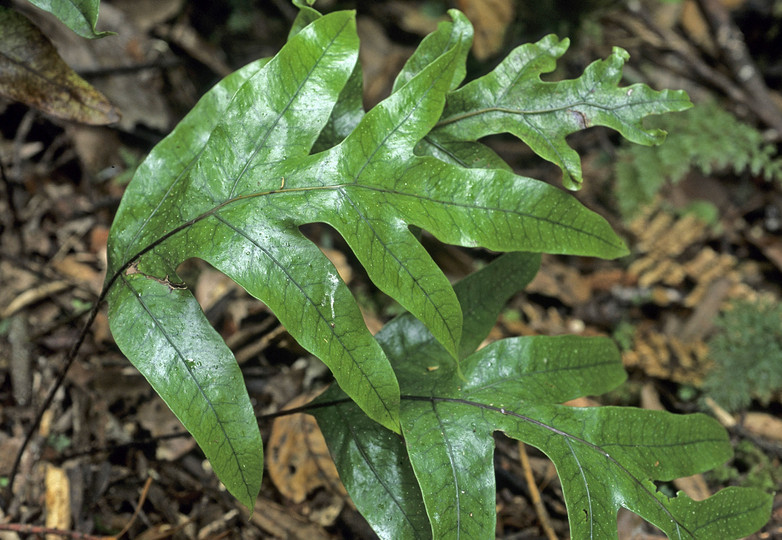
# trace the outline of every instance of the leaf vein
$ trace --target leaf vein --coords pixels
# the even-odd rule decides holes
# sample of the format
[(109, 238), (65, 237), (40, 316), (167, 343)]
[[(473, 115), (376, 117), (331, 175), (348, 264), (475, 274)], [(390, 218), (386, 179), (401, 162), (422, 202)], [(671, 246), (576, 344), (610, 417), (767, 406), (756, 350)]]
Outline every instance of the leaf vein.
[(362, 365), (354, 356), (352, 350), (343, 343), (342, 338), (331, 325), (328, 318), (323, 314), (318, 305), (309, 295), (303, 287), (288, 270), (285, 266), (280, 263), (270, 252), (243, 230), (235, 226), (215, 212), (214, 217), (228, 227), (244, 238), (267, 256), (272, 262), (277, 267), (282, 271), (293, 285), (297, 287), (307, 302), (311, 305), (334, 339), (349, 358), (354, 368), (358, 370), (362, 377), (375, 394), (389, 415), (393, 416), (393, 412), (388, 407), (370, 376), (365, 371)]
[(199, 381), (195, 376), (191, 367), (186, 360), (186, 356), (182, 352), (176, 345), (177, 341), (170, 336), (163, 325), (159, 322), (158, 318), (144, 301), (142, 296), (131, 284), (124, 276), (121, 276), (122, 283), (132, 291), (135, 298), (146, 312), (155, 326), (175, 352), (180, 362), (185, 368), (202, 397), (202, 402), (206, 403), (213, 415), (223, 435), (222, 439), (230, 446), (231, 450), (230, 455), (233, 457), (236, 464), (236, 469), (239, 473), (242, 479), (242, 483), (248, 493), (248, 497), (253, 497), (249, 490), (249, 484), (240, 461), (238, 453), (233, 444), (233, 440), (229, 435), (223, 424), (223, 420), (218, 414), (203, 387)]

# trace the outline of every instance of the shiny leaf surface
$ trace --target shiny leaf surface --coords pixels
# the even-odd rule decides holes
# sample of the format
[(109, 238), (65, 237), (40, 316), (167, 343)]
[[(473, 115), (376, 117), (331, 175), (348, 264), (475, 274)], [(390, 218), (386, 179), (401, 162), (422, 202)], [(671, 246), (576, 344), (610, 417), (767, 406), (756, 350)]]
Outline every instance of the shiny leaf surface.
[[(563, 486), (573, 538), (617, 538), (616, 514), (619, 507), (626, 507), (664, 530), (671, 538), (740, 538), (758, 529), (768, 519), (772, 497), (757, 490), (729, 488), (699, 503), (680, 493), (671, 499), (657, 490), (655, 483), (705, 471), (724, 462), (732, 453), (726, 431), (705, 415), (678, 416), (665, 412), (613, 407), (575, 408), (557, 404), (576, 397), (606, 392), (621, 383), (625, 377), (617, 349), (607, 338), (582, 338), (574, 336), (509, 338), (491, 344), (468, 357), (461, 364), (463, 377), (458, 375), (447, 354), (420, 322), (406, 314), (390, 323), (377, 336), (398, 373), (402, 393), (401, 414), (404, 442), (379, 429), (353, 429), (363, 424), (358, 419), (347, 425), (347, 403), (334, 406), (340, 413), (323, 408), (315, 411), (336, 461), (340, 475), (352, 495), (370, 498), (362, 511), (383, 538), (492, 538), (496, 521), (493, 432), (497, 431), (540, 448), (553, 460)], [(490, 276), (491, 266), (473, 276), (475, 282), (455, 286), (460, 298), (490, 296), (498, 284)], [(398, 505), (383, 504), (379, 501), (395, 501), (412, 492), (412, 500), (418, 500), (409, 475), (415, 475), (432, 529), (424, 534), (422, 517)], [(502, 293), (483, 304), (487, 321), (500, 310)], [(393, 444), (380, 459), (361, 449), (379, 446), (391, 437)], [(465, 335), (471, 334), (475, 343), (487, 330), (470, 330), (465, 319)], [(339, 392), (331, 388), (328, 398), (339, 398)], [(414, 535), (403, 527), (415, 523)]]
[[(336, 384), (316, 401), (322, 404), (333, 403), (333, 406), (316, 409), (314, 413), (326, 438), (347, 490), (358, 509), (382, 538), (431, 538), (432, 533), (425, 511), (420, 488), (407, 455), (404, 440), (368, 418), (351, 402), (339, 402), (346, 396)], [(462, 350), (470, 353), (487, 336), (504, 304), (511, 295), (520, 290), (533, 278), (540, 265), (540, 256), (536, 254), (508, 253), (496, 259), (486, 267), (464, 279), (454, 287), (464, 311)], [(394, 339), (408, 337), (412, 340), (405, 346), (414, 349), (412, 331), (405, 334), (393, 331), (401, 326), (422, 330), (418, 335), (427, 344), (430, 337), (421, 326), (408, 326), (414, 319), (406, 316), (392, 323), (377, 336), (384, 343), (392, 343)], [(427, 364), (426, 369), (439, 369), (439, 365)]]
[(558, 165), (563, 170), (563, 184), (570, 189), (578, 189), (583, 181), (579, 155), (566, 143), (565, 137), (574, 132), (598, 125), (610, 127), (632, 142), (649, 145), (662, 143), (665, 133), (655, 129), (644, 129), (640, 120), (649, 115), (686, 109), (692, 106), (684, 91), (655, 91), (642, 84), (618, 88), (623, 65), (630, 56), (618, 47), (606, 60), (597, 61), (588, 66), (582, 76), (577, 79), (546, 83), (540, 79), (540, 74), (553, 71), (557, 60), (568, 49), (569, 41), (550, 35), (533, 44), (525, 44), (515, 49), (490, 73), (458, 89), (449, 96), (443, 117), (426, 140), (433, 147), (426, 152), (432, 153), (447, 140), (474, 141), (487, 135), (508, 132), (520, 138), (538, 155)]
[[(358, 45), (352, 13), (336, 13), (316, 19), (294, 36), (279, 54), (237, 89), (223, 109), (198, 108), (140, 167), (124, 198), (111, 232), (108, 287), (124, 287), (126, 281), (117, 279), (131, 267), (150, 279), (176, 283), (176, 266), (188, 257), (204, 258), (272, 308), (289, 332), (304, 346), (328, 364), (341, 386), (371, 418), (398, 431), (398, 387), (389, 363), (368, 330), (348, 290), (319, 249), (298, 232), (299, 225), (319, 221), (329, 223), (343, 235), (375, 283), (423, 321), (453, 357), (457, 357), (463, 316), (450, 284), (407, 227), (423, 227), (446, 242), (504, 250), (546, 250), (611, 257), (623, 254), (626, 250), (606, 222), (563, 193), (543, 183), (502, 171), (466, 170), (429, 157), (416, 157), (412, 150), (440, 116), (460, 62), (465, 34), (394, 94), (363, 117), (339, 124), (338, 135), (355, 122), (359, 122), (341, 143), (315, 155), (310, 152), (346, 90), (352, 99)], [(125, 351), (137, 363), (145, 360)]]
[[(506, 119), (470, 107), (490, 75), (460, 88), (472, 29), (458, 12), (421, 46), (399, 76), (392, 95), (366, 114), (361, 107), (361, 81), (354, 13), (338, 12), (324, 16), (304, 7), (285, 46), (274, 58), (255, 62), (221, 81), (139, 167), (122, 201), (109, 237), (109, 266), (105, 285), (111, 329), (121, 349), (148, 379), (198, 441), (228, 489), (249, 507), (260, 486), (262, 448), (250, 401), (234, 359), (176, 272), (187, 258), (203, 258), (269, 306), (292, 336), (330, 368), (339, 386), (329, 395), (350, 398), (321, 419), (339, 463), (355, 463), (356, 478), (341, 470), (347, 488), (369, 499), (361, 508), (388, 537), (490, 537), (495, 527), (491, 432), (500, 429), (541, 446), (557, 462), (576, 455), (585, 486), (600, 476), (621, 478), (609, 501), (588, 508), (589, 526), (602, 531), (618, 499), (639, 507), (653, 521), (676, 513), (647, 488), (653, 477), (645, 468), (607, 460), (599, 453), (613, 444), (614, 417), (576, 418), (557, 402), (606, 390), (624, 380), (616, 351), (606, 339), (527, 338), (495, 343), (474, 354), (507, 297), (532, 278), (540, 256), (509, 254), (460, 286), (459, 296), (412, 232), (421, 228), (446, 243), (505, 252), (560, 253), (611, 258), (628, 251), (606, 221), (557, 188), (512, 173), (498, 157), (474, 139), (485, 134), (471, 122), (480, 115), (502, 132)], [(319, 248), (298, 231), (303, 224), (327, 222), (341, 234), (375, 285), (410, 311), (373, 339), (349, 290)], [(541, 83), (538, 70), (523, 62), (508, 63), (502, 70), (516, 70), (506, 90), (520, 100), (516, 108), (556, 98), (556, 93), (590, 83), (615, 109), (621, 54), (573, 82)], [(700, 464), (724, 456), (725, 442), (721, 437), (696, 443), (687, 438), (692, 433), (714, 434), (707, 419), (698, 417), (677, 431), (672, 448), (660, 452), (664, 458), (687, 446), (709, 455)], [(656, 137), (637, 127), (642, 116), (686, 106), (658, 99), (645, 108), (628, 107), (615, 114), (626, 137)], [(615, 458), (642, 461), (651, 455), (647, 425), (664, 425), (655, 418), (641, 424), (622, 445), (641, 448), (638, 455), (622, 447)], [(573, 126), (555, 110), (537, 127), (558, 145)], [(584, 490), (569, 476), (568, 502), (579, 512)], [(664, 469), (666, 476), (688, 470), (686, 465)], [(532, 147), (547, 158), (545, 145)], [(631, 499), (628, 486), (641, 486)]]

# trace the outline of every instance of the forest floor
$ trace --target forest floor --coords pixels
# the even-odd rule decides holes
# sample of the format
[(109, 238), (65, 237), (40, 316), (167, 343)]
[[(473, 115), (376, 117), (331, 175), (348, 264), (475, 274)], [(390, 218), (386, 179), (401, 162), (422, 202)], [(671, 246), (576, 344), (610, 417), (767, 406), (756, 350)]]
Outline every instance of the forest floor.
[[(0, 160), (3, 172), (0, 200), (0, 481), (0, 540), (24, 537), (35, 527), (60, 528), (76, 539), (118, 534), (128, 525), (127, 538), (374, 538), (372, 531), (336, 484), (333, 470), (318, 463), (319, 481), (302, 481), (286, 462), (270, 462), (253, 516), (222, 489), (191, 437), (113, 342), (104, 306), (92, 325), (74, 363), (64, 372), (64, 359), (77, 340), (104, 281), (108, 232), (125, 187), (138, 163), (215, 81), (255, 58), (273, 55), (281, 46), (297, 10), (283, 0), (255, 3), (170, 0), (116, 0), (102, 3), (100, 29), (117, 30), (118, 36), (94, 41), (82, 40), (40, 13), (31, 15), (68, 63), (107, 96), (123, 113), (118, 125), (93, 127), (54, 119), (26, 106), (0, 100)], [(596, 127), (568, 138), (583, 158), (585, 185), (576, 197), (608, 219), (628, 242), (633, 255), (614, 261), (546, 256), (537, 279), (507, 305), (489, 339), (536, 334), (609, 335), (618, 341), (630, 379), (620, 390), (573, 405), (617, 404), (714, 415), (729, 431), (737, 456), (718, 470), (672, 483), (697, 499), (730, 485), (750, 485), (776, 493), (771, 521), (751, 539), (782, 538), (782, 391), (763, 388), (764, 376), (739, 362), (762, 356), (768, 379), (782, 379), (782, 176), (770, 182), (744, 165), (751, 157), (728, 153), (730, 162), (709, 157), (708, 150), (672, 158), (682, 172), (630, 209), (620, 205), (617, 162), (633, 159), (612, 131)], [(612, 8), (568, 10), (558, 1), (536, 2), (536, 12), (507, 0), (383, 1), (362, 4), (358, 19), (367, 108), (388, 94), (393, 78), (422, 36), (433, 30), (448, 5), (470, 13), (477, 30), (469, 77), (488, 72), (512, 48), (552, 32), (572, 37), (572, 46), (551, 78), (576, 78), (590, 61), (607, 56), (615, 44), (632, 53), (625, 72), (627, 82), (645, 82), (656, 88), (684, 88), (696, 103), (714, 101), (760, 136), (770, 150), (764, 161), (771, 170), (782, 136), (782, 62), (771, 53), (782, 49), (782, 17), (778, 2), (729, 1), (608, 3)], [(270, 312), (223, 275), (199, 261), (189, 261), (180, 268), (208, 316), (237, 356), (259, 417), (263, 439), (299, 464), (328, 457), (313, 421), (302, 414), (270, 422), (262, 416), (307, 399), (330, 382), (328, 371), (294, 342)], [(568, 538), (567, 514), (553, 466), (541, 453), (497, 435), (497, 538), (547, 538), (524, 474), (532, 471), (556, 538)], [(329, 228), (314, 226), (307, 234), (321, 244), (360, 301), (370, 330), (377, 330), (397, 312), (374, 288), (342, 239)], [(523, 144), (509, 137), (492, 137), (489, 143), (518, 173), (562, 186), (557, 168), (540, 162)], [(450, 279), (459, 280), (492, 254), (442, 245), (425, 238), (427, 247)], [(759, 69), (759, 80), (743, 80), (716, 37), (718, 28), (743, 31), (745, 58)], [(660, 533), (629, 512), (619, 514), (620, 539), (661, 539)], [(710, 378), (730, 350), (726, 325), (746, 338), (722, 379)], [(353, 6), (349, 2), (323, 1), (314, 6), (324, 11)], [(306, 438), (269, 437), (272, 431), (305, 434)], [(43, 401), (55, 385), (58, 390), (38, 420)], [(6, 484), (15, 463), (18, 467), (12, 489)]]

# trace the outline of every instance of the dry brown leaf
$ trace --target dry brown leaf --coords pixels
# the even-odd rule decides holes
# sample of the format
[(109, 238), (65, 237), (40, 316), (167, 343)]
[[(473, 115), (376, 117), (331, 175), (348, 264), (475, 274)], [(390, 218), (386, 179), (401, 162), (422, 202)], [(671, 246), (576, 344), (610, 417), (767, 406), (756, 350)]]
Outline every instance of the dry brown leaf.
[[(294, 414), (280, 417), (274, 420), (269, 441), (266, 461), (270, 477), (280, 492), (294, 503), (301, 503), (306, 499), (308, 494), (321, 486), (333, 493), (346, 495), (335, 466), (331, 458), (325, 441), (314, 418), (305, 414)], [(294, 408), (305, 404), (316, 396), (302, 395), (287, 403), (286, 408)]]
[[(145, 429), (149, 431), (152, 436), (157, 438), (179, 432), (184, 432), (185, 430), (181, 423), (161, 399), (155, 396), (152, 400), (146, 401), (139, 406), (137, 417), (140, 425)], [(192, 450), (195, 446), (195, 440), (191, 437), (183, 437), (159, 441), (156, 452), (156, 459), (174, 461)]]
[(195, 296), (202, 309), (206, 312), (220, 300), (238, 287), (234, 281), (224, 274), (216, 270), (208, 269), (201, 272), (198, 278), (195, 289)]
[(156, 26), (174, 17), (181, 12), (184, 4), (184, 0), (113, 0), (112, 4), (117, 8), (124, 12), (127, 16), (142, 33), (148, 33)]
[(659, 395), (659, 393), (653, 383), (648, 382), (643, 385), (641, 392), (641, 408), (649, 410), (665, 410)]
[(22, 14), (4, 7), (0, 7), (0, 88), (0, 94), (10, 99), (21, 102), (59, 118), (94, 125), (103, 125), (117, 122), (120, 118), (118, 112), (108, 99), (75, 73), (62, 59), (48, 38)]
[[(261, 496), (255, 501), (254, 511), (248, 519), (275, 538), (290, 540), (329, 540), (333, 538), (322, 527), (295, 513), (292, 509), (282, 506), (271, 500)], [(243, 512), (247, 515), (247, 511), (242, 507)]]
[(448, 20), (447, 16), (429, 12), (420, 2), (397, 2), (389, 2), (389, 8), (399, 19), (398, 25), (408, 32), (416, 34), (423, 37), (437, 30), (439, 22)]
[(513, 21), (515, 12), (513, 0), (457, 0), (457, 6), (467, 17), (472, 22), (475, 31), (472, 52), (478, 60), (483, 60), (496, 54), (502, 49), (505, 33), (509, 24)]
[(701, 501), (711, 496), (711, 491), (701, 473), (687, 477), (677, 478), (673, 482), (677, 489), (681, 490), (694, 500)]
[(610, 291), (616, 286), (627, 284), (628, 278), (625, 271), (621, 268), (608, 268), (598, 270), (587, 276), (586, 277), (589, 283), (589, 288), (597, 292)]
[(15, 298), (4, 308), (0, 312), (0, 319), (8, 318), (27, 306), (33, 304), (50, 296), (72, 287), (71, 284), (65, 281), (54, 281), (45, 283), (23, 292)]
[(361, 45), (359, 52), (360, 63), (363, 71), (364, 95), (364, 103), (368, 110), (389, 94), (396, 76), (412, 52), (411, 48), (401, 46), (393, 42), (387, 35), (382, 25), (370, 17), (361, 16), (357, 17), (357, 29)]
[(168, 29), (166, 37), (197, 60), (207, 66), (218, 75), (224, 77), (230, 74), (232, 70), (224, 60), (222, 51), (203, 38), (196, 30), (185, 21), (177, 21)]
[(632, 348), (622, 354), (624, 366), (639, 368), (649, 376), (664, 379), (669, 379), (679, 383), (700, 385), (711, 364), (708, 359), (708, 346), (701, 340), (690, 342), (685, 342), (675, 337), (669, 336), (656, 330), (649, 324), (641, 324), (635, 330)]
[(172, 538), (177, 531), (183, 527), (181, 525), (176, 527), (166, 524), (157, 524), (145, 530), (136, 537), (137, 540), (163, 540)]
[[(112, 75), (92, 78), (93, 86), (109, 98), (114, 105), (123, 112), (118, 127), (128, 130), (134, 130), (138, 124), (164, 132), (171, 131), (173, 117), (165, 93), (172, 90), (166, 88), (162, 69), (144, 69), (121, 73), (126, 68), (134, 68), (142, 64), (164, 64), (175, 57), (160, 40), (139, 31), (131, 19), (112, 3), (102, 2), (100, 8), (100, 27), (118, 33), (106, 39), (88, 40), (82, 38), (63, 25), (53, 15), (17, 1), (17, 8), (30, 18), (53, 43), (66, 63), (79, 72), (104, 72)], [(174, 92), (181, 92), (182, 88), (175, 88)]]
[(91, 266), (82, 262), (78, 261), (76, 255), (68, 255), (53, 262), (52, 265), (62, 275), (71, 279), (78, 283), (81, 283), (88, 286), (96, 295), (100, 293), (104, 277), (102, 272), (98, 272)]
[(711, 54), (716, 55), (718, 48), (715, 43), (713, 35), (708, 23), (704, 18), (695, 0), (687, 0), (683, 3), (680, 18), (680, 22), (685, 34), (689, 40), (696, 44), (704, 50)]
[(743, 420), (743, 425), (748, 431), (765, 438), (778, 441), (782, 441), (782, 419), (765, 413), (757, 412), (751, 412), (746, 414)]
[(21, 447), (24, 436), (20, 435), (9, 437), (4, 432), (0, 437), (0, 471), (10, 471), (13, 465), (16, 456)]
[(577, 408), (592, 407), (600, 406), (600, 403), (597, 401), (588, 397), (581, 397), (566, 401), (563, 405)]
[(541, 269), (525, 290), (529, 293), (538, 293), (558, 299), (568, 306), (575, 306), (586, 302), (592, 297), (591, 281), (580, 273), (578, 269), (557, 262), (552, 257), (544, 257)]
[(376, 315), (366, 310), (362, 309), (361, 311), (365, 323), (368, 329), (373, 336), (382, 329), (384, 324)]
[(85, 170), (88, 174), (102, 177), (108, 171), (120, 171), (116, 164), (123, 161), (119, 151), (121, 144), (118, 130), (103, 126), (74, 125), (66, 127), (68, 139)]

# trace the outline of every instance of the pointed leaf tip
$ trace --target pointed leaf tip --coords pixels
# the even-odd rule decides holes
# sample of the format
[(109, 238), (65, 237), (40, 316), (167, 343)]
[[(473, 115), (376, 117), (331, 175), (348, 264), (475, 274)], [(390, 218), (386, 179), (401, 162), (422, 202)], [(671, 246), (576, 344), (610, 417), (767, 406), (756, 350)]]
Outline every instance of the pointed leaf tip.
[(58, 0), (28, 0), (35, 6), (52, 14), (77, 34), (84, 38), (93, 39), (114, 35), (116, 33), (106, 31), (100, 32), (96, 31), (96, 27), (98, 19), (100, 0), (70, 0), (66, 1)]

